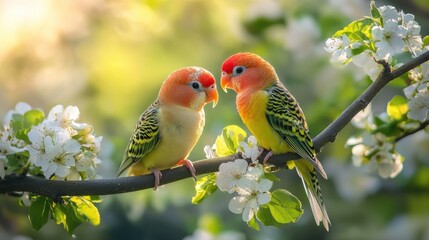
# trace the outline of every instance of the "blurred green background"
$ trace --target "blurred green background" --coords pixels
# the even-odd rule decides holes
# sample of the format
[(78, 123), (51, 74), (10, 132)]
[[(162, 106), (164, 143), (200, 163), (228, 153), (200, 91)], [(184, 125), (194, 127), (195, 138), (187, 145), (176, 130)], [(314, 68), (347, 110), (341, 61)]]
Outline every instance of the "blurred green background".
[[(161, 84), (168, 74), (181, 67), (196, 65), (206, 68), (219, 80), (221, 63), (231, 54), (241, 51), (249, 51), (259, 54), (273, 64), (283, 82), (295, 96), (306, 114), (312, 135), (317, 135), (358, 95), (369, 85), (370, 81), (357, 67), (334, 68), (329, 62), (330, 55), (323, 49), (325, 40), (348, 23), (369, 14), (369, 0), (259, 0), (247, 1), (207, 0), (203, 1), (191, 0), (172, 1), (162, 0), (80, 0), (68, 1), (46, 0), (0, 0), (0, 117), (22, 100), (46, 112), (56, 104), (77, 105), (81, 111), (81, 121), (93, 124), (97, 135), (103, 136), (101, 157), (103, 164), (100, 174), (106, 178), (113, 177), (121, 160), (124, 148), (139, 116), (156, 97)], [(403, 172), (394, 179), (381, 179), (377, 174), (352, 166), (349, 149), (344, 148), (345, 141), (357, 131), (349, 125), (341, 133), (336, 142), (325, 147), (320, 157), (330, 177), (328, 181), (321, 181), (324, 197), (332, 223), (330, 233), (316, 226), (300, 180), (294, 171), (282, 171), (277, 174), (282, 180), (273, 187), (288, 189), (302, 200), (305, 212), (298, 223), (286, 225), (280, 228), (264, 227), (258, 232), (249, 229), (239, 216), (229, 212), (227, 205), (232, 196), (219, 191), (200, 205), (190, 204), (194, 192), (193, 181), (188, 179), (162, 187), (156, 192), (150, 190), (105, 197), (99, 207), (102, 219), (101, 225), (97, 227), (86, 224), (76, 229), (76, 239), (181, 239), (187, 236), (205, 240), (203, 232), (224, 239), (429, 239), (429, 139), (427, 133), (419, 133), (400, 142), (398, 150), (406, 159)], [(38, 239), (71, 238), (62, 228), (51, 221), (39, 232), (33, 231), (27, 217), (27, 209), (19, 207), (16, 198), (0, 196), (0, 239)], [(244, 127), (235, 110), (235, 93), (226, 94), (220, 91), (220, 100), (216, 109), (206, 108), (206, 129), (190, 157), (194, 160), (205, 158), (202, 146), (213, 143), (224, 126), (234, 124)], [(378, 6), (389, 4), (415, 15), (422, 28), (422, 36), (429, 34), (429, 2), (425, 0), (377, 1)], [(383, 112), (388, 101), (395, 94), (401, 94), (401, 88), (389, 86), (374, 99), (373, 112)]]

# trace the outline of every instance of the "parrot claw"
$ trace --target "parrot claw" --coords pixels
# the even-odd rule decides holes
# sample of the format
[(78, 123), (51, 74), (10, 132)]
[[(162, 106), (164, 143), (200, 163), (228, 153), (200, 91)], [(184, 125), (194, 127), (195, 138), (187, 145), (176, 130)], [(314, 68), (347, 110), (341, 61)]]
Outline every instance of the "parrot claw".
[(177, 164), (178, 165), (184, 165), (190, 172), (192, 176), (195, 181), (197, 180), (196, 177), (196, 171), (191, 161), (187, 159), (182, 159), (184, 160), (180, 160)]
[(159, 186), (161, 177), (162, 177), (162, 173), (157, 169), (153, 169), (153, 173), (155, 178), (154, 189), (155, 190), (157, 190), (158, 186)]
[(266, 165), (268, 160), (273, 156), (273, 152), (271, 151), (269, 151), (266, 156), (265, 156), (263, 160), (263, 164)]

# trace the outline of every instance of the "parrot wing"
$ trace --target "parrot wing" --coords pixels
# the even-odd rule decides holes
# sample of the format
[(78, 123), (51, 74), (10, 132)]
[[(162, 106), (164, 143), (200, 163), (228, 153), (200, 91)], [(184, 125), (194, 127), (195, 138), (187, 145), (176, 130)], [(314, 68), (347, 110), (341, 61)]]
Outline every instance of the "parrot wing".
[(280, 82), (278, 82), (266, 90), (270, 93), (265, 112), (266, 118), (271, 127), (277, 132), (296, 153), (311, 163), (325, 179), (328, 178), (321, 164), (317, 158), (316, 155), (313, 144), (304, 115), (296, 100)]
[(141, 115), (140, 119), (137, 124), (135, 131), (131, 137), (125, 152), (124, 159), (121, 164), (118, 175), (119, 176), (123, 173), (131, 166), (142, 159), (146, 155), (153, 150), (160, 141), (159, 121), (158, 117), (159, 109), (159, 101), (155, 101), (154, 103), (147, 108), (145, 112)]

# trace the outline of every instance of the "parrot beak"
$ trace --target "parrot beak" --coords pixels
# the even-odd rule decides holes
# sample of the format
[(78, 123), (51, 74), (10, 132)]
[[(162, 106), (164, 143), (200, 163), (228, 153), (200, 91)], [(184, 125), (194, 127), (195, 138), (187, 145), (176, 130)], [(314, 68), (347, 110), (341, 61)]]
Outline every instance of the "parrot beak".
[(232, 88), (232, 83), (230, 78), (228, 74), (224, 72), (222, 72), (221, 82), (221, 86), (223, 90), (223, 91), (227, 93), (227, 88), (228, 88), (232, 89), (233, 87)]
[(208, 97), (207, 102), (213, 101), (213, 108), (217, 105), (218, 99), (218, 92), (215, 85), (212, 86), (208, 88), (210, 89), (206, 90), (206, 94)]

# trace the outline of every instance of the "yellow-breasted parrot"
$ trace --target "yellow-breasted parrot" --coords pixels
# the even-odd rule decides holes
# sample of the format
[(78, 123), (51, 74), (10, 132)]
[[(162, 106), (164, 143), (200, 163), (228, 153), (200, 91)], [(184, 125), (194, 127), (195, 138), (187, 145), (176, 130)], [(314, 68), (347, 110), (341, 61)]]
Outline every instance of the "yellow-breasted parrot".
[(237, 93), (236, 104), (239, 114), (244, 123), (256, 138), (261, 147), (269, 151), (268, 155), (264, 160), (266, 162), (272, 154), (280, 154), (290, 152), (294, 152), (300, 155), (302, 159), (288, 162), (288, 166), (291, 170), (295, 166), (299, 176), (301, 177), (317, 226), (321, 221), (328, 232), (329, 230), (330, 221), (322, 197), (321, 189), (319, 185), (316, 170), (325, 178), (328, 178), (320, 162), (317, 158), (304, 114), (297, 102), (293, 96), (280, 81), (272, 65), (258, 55), (251, 53), (238, 53), (231, 56), (225, 60), (222, 66), (221, 86), (226, 91), (227, 88), (233, 89)]
[(178, 70), (169, 75), (163, 83), (160, 89), (158, 97), (144, 112), (139, 119), (127, 146), (123, 160), (119, 169), (118, 177), (128, 170), (128, 175), (142, 175), (153, 171), (155, 178), (155, 183), (154, 188), (156, 189), (160, 182), (161, 175), (160, 170), (170, 168), (176, 165), (185, 165), (190, 171), (195, 179), (195, 169), (192, 163), (187, 158), (201, 135), (205, 124), (205, 119), (204, 106), (208, 103), (213, 101), (213, 108), (218, 100), (218, 93), (216, 87), (215, 79), (210, 72), (200, 67), (187, 67)]

